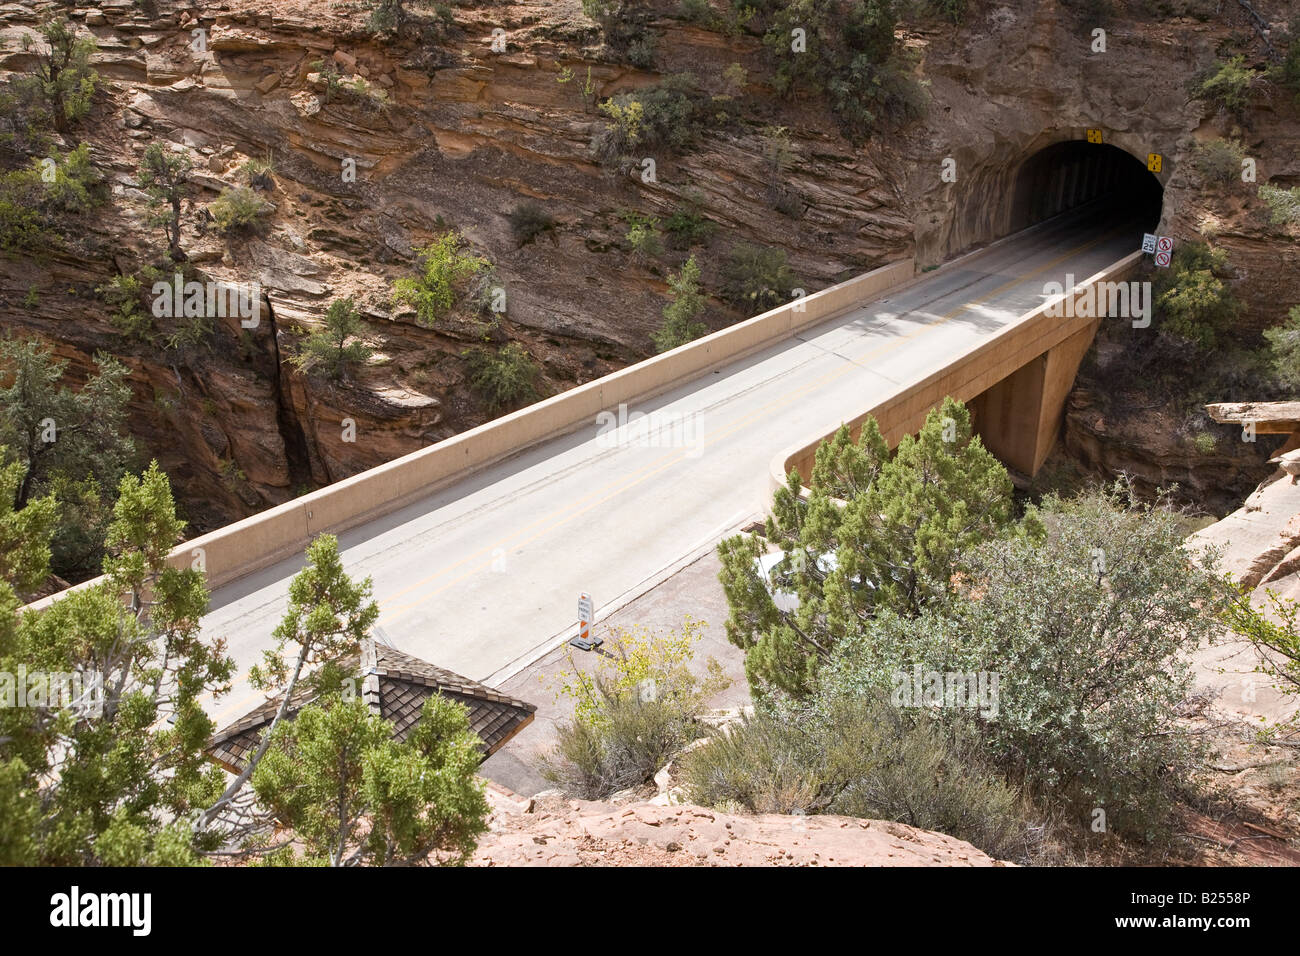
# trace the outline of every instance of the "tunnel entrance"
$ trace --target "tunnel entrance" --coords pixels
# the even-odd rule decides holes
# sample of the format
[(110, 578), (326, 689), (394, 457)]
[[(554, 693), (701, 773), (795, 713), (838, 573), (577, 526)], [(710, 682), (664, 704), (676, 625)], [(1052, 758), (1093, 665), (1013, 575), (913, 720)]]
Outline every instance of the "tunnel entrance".
[(1096, 222), (1123, 223), (1146, 232), (1155, 232), (1162, 217), (1164, 195), (1161, 180), (1168, 178), (1169, 166), (1158, 176), (1147, 169), (1146, 158), (1116, 145), (1091, 143), (1071, 136), (1072, 130), (1046, 130), (1008, 155), (1004, 152), (972, 164), (966, 175), (958, 179), (953, 194), (933, 192), (935, 206), (916, 218), (916, 259), (923, 268), (949, 259), (1080, 207), (1097, 210)]
[(1154, 231), (1161, 217), (1164, 187), (1142, 160), (1115, 146), (1071, 140), (1050, 145), (1031, 156), (1017, 170), (1013, 189), (1009, 232), (1013, 233), (1059, 214), (1095, 201), (1115, 208), (1116, 213), (1139, 221), (1145, 231)]
[[(1162, 215), (1163, 186), (1144, 161), (1115, 146), (1072, 140), (1054, 143), (1030, 155), (1003, 179), (1008, 231), (1014, 233), (1078, 209), (1078, 213), (1062, 221), (1072, 236), (1092, 236), (1094, 245), (1108, 241), (1103, 250), (1113, 259), (1138, 251), (1140, 232), (1156, 232)], [(1017, 367), (971, 400), (975, 426), (990, 451), (1010, 467), (1031, 478), (1044, 463), (1059, 434), (1067, 396), (1102, 319), (1103, 309), (1067, 314), (1035, 313), (1048, 321), (1041, 326), (1059, 334), (1059, 339), (1043, 348), (1044, 338), (1036, 339), (1036, 353), (1018, 353)], [(1130, 266), (1114, 277), (1133, 275)], [(1088, 269), (1101, 268), (1095, 261)]]

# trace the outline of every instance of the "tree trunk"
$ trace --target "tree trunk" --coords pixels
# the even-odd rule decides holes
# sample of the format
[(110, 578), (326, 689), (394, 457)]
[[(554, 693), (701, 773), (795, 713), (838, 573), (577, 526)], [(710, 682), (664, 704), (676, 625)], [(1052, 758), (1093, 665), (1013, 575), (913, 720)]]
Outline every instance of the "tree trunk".
[(29, 463), (24, 473), (23, 478), (16, 492), (14, 506), (14, 510), (17, 511), (25, 507), (28, 502), (31, 492), (31, 488), (33, 480), (33, 469)]
[(229, 803), (251, 777), (258, 764), (269, 748), (273, 732), (288, 710), (288, 706), (306, 658), (308, 648), (305, 644), (299, 654), (293, 674), (287, 687), (277, 713), (263, 734), (257, 751), (248, 761), (245, 768), (235, 780), (231, 782), (216, 803), (202, 814), (196, 828), (199, 832), (211, 825), (219, 810)]

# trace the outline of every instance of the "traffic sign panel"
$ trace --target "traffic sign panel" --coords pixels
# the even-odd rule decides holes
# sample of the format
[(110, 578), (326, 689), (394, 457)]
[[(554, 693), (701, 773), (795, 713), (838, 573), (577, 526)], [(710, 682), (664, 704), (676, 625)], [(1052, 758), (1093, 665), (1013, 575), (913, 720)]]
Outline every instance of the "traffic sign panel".
[(1162, 236), (1158, 238), (1157, 245), (1157, 252), (1171, 252), (1173, 247), (1173, 241), (1172, 237)]
[(1168, 267), (1170, 264), (1170, 253), (1166, 251), (1161, 251), (1156, 253), (1155, 258), (1155, 264), (1160, 267)]
[(1142, 253), (1152, 253), (1156, 252), (1157, 236), (1153, 234), (1146, 233), (1143, 237), (1142, 244)]
[(602, 638), (591, 638), (591, 628), (594, 618), (594, 604), (590, 593), (582, 592), (578, 600), (579, 631), (578, 636), (572, 639), (569, 643), (584, 650), (592, 650), (604, 642)]

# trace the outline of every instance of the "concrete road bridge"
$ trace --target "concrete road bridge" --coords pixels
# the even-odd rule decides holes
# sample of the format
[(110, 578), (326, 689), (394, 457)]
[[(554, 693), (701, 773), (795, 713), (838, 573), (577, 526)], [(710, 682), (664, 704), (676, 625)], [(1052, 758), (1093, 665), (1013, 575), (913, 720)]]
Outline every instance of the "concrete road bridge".
[(261, 701), (242, 677), (270, 643), (306, 544), (320, 532), (336, 533), (348, 572), (373, 578), (384, 634), (399, 649), (479, 681), (498, 683), (573, 634), (578, 593), (591, 592), (601, 617), (647, 590), (769, 504), (772, 487), (793, 466), (806, 475), (817, 444), (842, 424), (875, 415), (891, 442), (918, 428), (930, 408), (950, 394), (969, 403), (985, 444), (1014, 470), (1032, 476), (1058, 436), (1064, 400), (1101, 319), (1094, 310), (1065, 308), (1066, 315), (1051, 315), (1052, 285), (1075, 284), (1070, 305), (1095, 283), (1128, 281), (1139, 267), (1141, 235), (1160, 219), (1160, 185), (1139, 160), (1114, 148), (1064, 141), (1028, 159), (1015, 176), (1000, 228), (1017, 230), (999, 241), (919, 275), (911, 260), (898, 261), (179, 546), (172, 559), (188, 567), (201, 555), (213, 591), (204, 631), (227, 638), (241, 675), (232, 694), (211, 708), (220, 725)]

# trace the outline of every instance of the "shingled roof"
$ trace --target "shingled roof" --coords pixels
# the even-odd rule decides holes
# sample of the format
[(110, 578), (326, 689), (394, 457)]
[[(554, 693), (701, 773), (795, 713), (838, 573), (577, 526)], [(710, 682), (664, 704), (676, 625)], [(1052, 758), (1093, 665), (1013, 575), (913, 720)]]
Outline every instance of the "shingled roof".
[[(360, 673), (362, 681), (361, 694), (372, 712), (393, 724), (393, 738), (403, 742), (420, 716), (424, 703), (435, 692), (466, 705), (471, 730), (479, 736), (485, 760), (532, 720), (537, 707), (502, 694), (486, 686), (367, 638), (363, 643), (360, 656), (340, 662), (346, 672)], [(264, 728), (271, 723), (280, 701), (271, 699), (216, 733), (207, 745), (207, 755), (233, 773), (242, 772), (248, 756), (258, 748)], [(305, 685), (296, 690), (290, 702), (289, 716), (316, 698), (312, 687)]]

